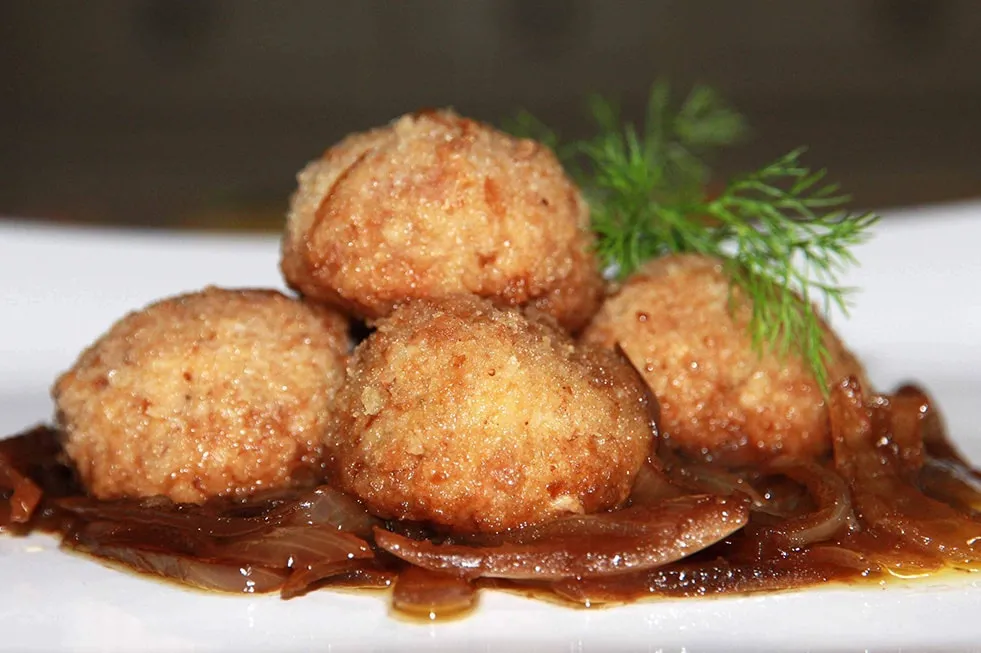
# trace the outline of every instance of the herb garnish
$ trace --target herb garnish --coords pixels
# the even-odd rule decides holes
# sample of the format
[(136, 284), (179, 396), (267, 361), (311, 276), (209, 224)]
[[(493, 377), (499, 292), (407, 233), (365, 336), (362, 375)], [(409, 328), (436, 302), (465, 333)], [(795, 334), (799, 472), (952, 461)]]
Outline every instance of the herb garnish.
[(825, 171), (812, 171), (799, 162), (804, 149), (795, 150), (751, 174), (733, 179), (714, 198), (707, 190), (710, 170), (704, 158), (714, 149), (735, 143), (747, 132), (743, 118), (708, 87), (695, 87), (679, 107), (672, 106), (668, 84), (656, 83), (651, 90), (643, 129), (622, 121), (616, 104), (598, 97), (589, 104), (599, 132), (592, 140), (562, 144), (555, 134), (528, 113), (519, 114), (510, 131), (539, 139), (553, 148), (584, 191), (591, 205), (592, 225), (598, 237), (598, 251), (605, 265), (623, 279), (651, 258), (671, 253), (692, 252), (718, 257), (724, 261), (733, 283), (751, 300), (752, 311), (749, 328), (757, 352), (769, 348), (783, 357), (793, 350), (806, 360), (820, 387), (828, 390), (827, 354), (816, 300), (825, 314), (833, 304), (847, 314), (850, 288), (842, 287), (837, 278), (847, 266), (857, 263), (849, 248), (865, 240), (877, 216), (870, 213), (852, 214), (843, 209), (849, 198), (824, 180)]

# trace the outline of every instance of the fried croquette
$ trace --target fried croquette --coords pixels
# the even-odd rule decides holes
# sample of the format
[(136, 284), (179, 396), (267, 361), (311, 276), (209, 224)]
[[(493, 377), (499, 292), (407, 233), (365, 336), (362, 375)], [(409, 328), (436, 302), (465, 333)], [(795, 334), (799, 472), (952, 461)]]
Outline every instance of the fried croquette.
[(178, 502), (200, 502), (212, 496), (249, 494), (257, 490), (311, 480), (322, 474), (322, 439), (334, 396), (341, 384), (349, 348), (346, 319), (326, 307), (309, 305), (274, 291), (211, 289), (167, 299), (124, 317), (80, 356), (74, 366), (57, 380), (52, 390), (66, 450), (90, 494), (100, 499), (164, 495)]
[(358, 317), (372, 319), (388, 315), (396, 304), (412, 298), (437, 298), (469, 292), (507, 306), (532, 306), (551, 315), (566, 328), (575, 331), (586, 324), (602, 300), (603, 282), (593, 249), (594, 239), (588, 223), (588, 206), (550, 149), (531, 140), (518, 139), (444, 109), (403, 116), (386, 127), (347, 137), (305, 168), (298, 176), (299, 186), (292, 199), (284, 241), (281, 267), (288, 285), (307, 297), (330, 303)]
[(629, 495), (637, 472), (653, 447), (655, 402), (634, 369), (615, 352), (577, 345), (546, 316), (527, 318), (516, 309), (502, 309), (472, 295), (438, 301), (418, 300), (400, 306), (354, 351), (326, 441), (328, 477), (332, 484), (359, 497), (371, 511), (383, 517), (424, 521), (455, 532), (496, 532), (571, 514), (595, 512), (620, 505)]
[[(609, 347), (620, 345), (658, 398), (661, 410), (660, 429), (664, 445), (699, 458), (734, 464), (748, 464), (781, 455), (811, 457), (825, 453), (830, 447), (828, 416), (823, 393), (804, 359), (792, 353), (782, 358), (775, 352), (756, 353), (747, 329), (752, 307), (743, 294), (731, 286), (719, 260), (697, 255), (676, 255), (653, 260), (628, 279), (619, 291), (608, 299), (583, 335), (583, 342)], [(864, 379), (862, 366), (826, 325), (824, 341), (829, 353), (829, 378), (833, 381), (852, 374)]]

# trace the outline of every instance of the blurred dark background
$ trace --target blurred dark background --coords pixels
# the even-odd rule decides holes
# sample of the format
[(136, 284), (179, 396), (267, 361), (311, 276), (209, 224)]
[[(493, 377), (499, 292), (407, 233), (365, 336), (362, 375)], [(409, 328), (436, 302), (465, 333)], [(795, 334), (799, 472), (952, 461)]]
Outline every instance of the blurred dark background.
[(297, 169), (347, 132), (372, 127), (418, 107), (452, 105), (465, 114), (496, 122), (525, 107), (569, 137), (588, 134), (582, 99), (592, 91), (621, 97), (628, 115), (639, 116), (652, 80), (667, 77), (679, 92), (697, 81), (715, 85), (748, 116), (755, 136), (718, 162), (721, 175), (747, 169), (799, 145), (810, 145), (809, 163), (828, 167), (862, 206), (877, 207), (981, 197), (981, 4), (975, 0), (690, 0), (634, 1), (488, 0), (412, 2), (256, 2), (228, 0), (26, 1), (0, 2), (0, 214), (70, 221), (228, 228), (278, 228)]

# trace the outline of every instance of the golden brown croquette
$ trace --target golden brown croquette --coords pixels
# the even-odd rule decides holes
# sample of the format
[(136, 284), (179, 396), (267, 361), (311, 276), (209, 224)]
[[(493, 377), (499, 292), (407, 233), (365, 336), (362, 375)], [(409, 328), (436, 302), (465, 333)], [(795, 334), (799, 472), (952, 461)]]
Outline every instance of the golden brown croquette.
[[(611, 348), (618, 342), (659, 399), (661, 411), (660, 429), (665, 444), (700, 458), (735, 464), (750, 463), (783, 454), (806, 457), (820, 455), (830, 448), (827, 412), (823, 394), (804, 359), (790, 353), (785, 359), (772, 352), (757, 355), (747, 329), (752, 306), (737, 289), (732, 296), (734, 312), (730, 310), (730, 283), (719, 260), (696, 255), (676, 255), (655, 259), (629, 278), (618, 292), (608, 299), (583, 335), (582, 341)], [(825, 342), (830, 355), (829, 376), (833, 381), (850, 374), (865, 378), (861, 365), (827, 326)]]
[(586, 203), (549, 148), (530, 140), (518, 139), (447, 110), (405, 115), (386, 127), (347, 137), (299, 173), (299, 187), (292, 199), (283, 245), (282, 270), (289, 285), (309, 298), (328, 302), (358, 317), (373, 319), (387, 315), (397, 303), (414, 298), (437, 298), (469, 292), (507, 306), (532, 306), (553, 316), (567, 329), (580, 330), (599, 306), (604, 285), (595, 259)]
[(620, 505), (630, 493), (636, 473), (652, 448), (654, 400), (630, 365), (614, 352), (577, 345), (545, 316), (527, 318), (516, 309), (502, 309), (472, 295), (435, 301), (417, 300), (398, 307), (354, 352), (326, 441), (330, 483), (359, 497), (374, 513), (389, 518), (425, 521), (458, 532), (494, 532), (567, 515), (599, 511)]
[(273, 291), (210, 289), (167, 299), (124, 317), (80, 356), (75, 365), (58, 379), (53, 388), (65, 448), (90, 494), (101, 499), (165, 495), (178, 502), (199, 502), (216, 495), (244, 495), (260, 489), (285, 485), (322, 474), (321, 443), (334, 395), (341, 384), (349, 347), (346, 319), (326, 307), (308, 305)]

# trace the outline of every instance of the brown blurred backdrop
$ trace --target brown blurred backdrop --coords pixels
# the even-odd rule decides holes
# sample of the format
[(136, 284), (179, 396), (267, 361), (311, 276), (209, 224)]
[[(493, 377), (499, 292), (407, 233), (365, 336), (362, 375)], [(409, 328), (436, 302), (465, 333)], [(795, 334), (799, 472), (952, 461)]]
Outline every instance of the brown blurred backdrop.
[(651, 80), (663, 76), (680, 91), (698, 80), (718, 86), (749, 118), (755, 137), (720, 161), (722, 174), (749, 168), (802, 143), (810, 146), (809, 163), (827, 166), (864, 207), (948, 200), (981, 195), (981, 4), (976, 0), (663, 0), (659, 1), (541, 0), (258, 2), (228, 0), (14, 1), (0, 4), (0, 214), (78, 221), (229, 228), (278, 227), (297, 169), (345, 133), (380, 124), (401, 113), (424, 106), (454, 105), (462, 112), (495, 122), (523, 106), (571, 137), (588, 133), (581, 102), (590, 91), (621, 96), (629, 115), (639, 116)]

